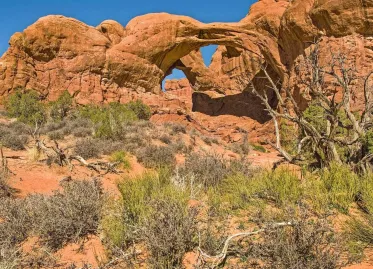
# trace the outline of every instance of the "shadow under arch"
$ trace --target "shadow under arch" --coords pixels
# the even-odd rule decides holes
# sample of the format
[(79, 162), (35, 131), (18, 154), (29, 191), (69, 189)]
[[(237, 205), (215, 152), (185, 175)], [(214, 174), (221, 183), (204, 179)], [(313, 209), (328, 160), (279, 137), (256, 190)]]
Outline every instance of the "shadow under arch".
[[(252, 82), (259, 93), (266, 92), (270, 104), (273, 108), (277, 107), (278, 102), (277, 97), (271, 88), (271, 84), (265, 76), (264, 72), (262, 71), (255, 75), (251, 82), (242, 92), (235, 94), (217, 97), (212, 97), (205, 91), (214, 91), (214, 89), (205, 87), (197, 82), (199, 74), (190, 66), (185, 65), (182, 59), (178, 59), (167, 72), (165, 77), (172, 73), (172, 70), (177, 69), (183, 72), (188, 80), (192, 88), (196, 90), (192, 95), (192, 111), (201, 113), (212, 116), (229, 115), (240, 117), (248, 117), (262, 124), (266, 123), (272, 119), (266, 110), (259, 97), (252, 93), (251, 86)], [(226, 46), (226, 54), (228, 58), (235, 58), (241, 56), (242, 51), (236, 49), (232, 46)], [(268, 64), (267, 69), (266, 69), (273, 81), (278, 81), (278, 87), (281, 88), (280, 78), (276, 71)]]
[[(203, 92), (193, 92), (192, 99), (193, 104), (192, 111), (199, 112), (212, 116), (227, 115), (232, 115), (240, 117), (248, 117), (255, 120), (260, 123), (263, 124), (271, 120), (272, 118), (266, 110), (259, 97), (252, 93), (251, 87), (249, 84), (244, 91), (238, 94), (214, 98)], [(278, 104), (278, 100), (275, 93), (271, 88), (270, 84), (266, 78), (263, 71), (260, 71), (255, 77), (252, 82), (257, 90), (261, 93), (266, 92), (271, 107), (275, 108)], [(276, 74), (273, 69), (269, 68), (267, 71), (275, 82), (276, 80)], [(281, 88), (281, 85), (277, 86)]]

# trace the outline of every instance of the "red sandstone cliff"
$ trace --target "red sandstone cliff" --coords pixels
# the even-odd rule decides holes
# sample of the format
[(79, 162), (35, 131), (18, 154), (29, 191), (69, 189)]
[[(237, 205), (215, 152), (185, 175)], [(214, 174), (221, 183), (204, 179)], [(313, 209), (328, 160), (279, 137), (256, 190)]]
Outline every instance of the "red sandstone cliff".
[[(114, 21), (105, 21), (95, 28), (74, 19), (61, 16), (49, 16), (41, 18), (22, 33), (15, 33), (10, 40), (10, 47), (0, 60), (0, 95), (6, 95), (18, 87), (34, 88), (49, 99), (54, 99), (65, 89), (74, 95), (78, 103), (119, 101), (123, 102), (140, 97), (160, 113), (187, 113), (192, 107), (192, 89), (197, 91), (193, 96), (193, 109), (212, 116), (231, 115), (249, 118), (255, 122), (262, 124), (268, 120), (259, 100), (246, 90), (252, 80), (260, 90), (266, 89), (266, 81), (261, 79), (259, 63), (268, 62), (268, 70), (272, 77), (285, 87), (290, 87), (300, 103), (305, 103), (300, 94), (299, 75), (296, 66), (301, 63), (315, 40), (320, 40), (321, 59), (327, 63), (331, 50), (345, 53), (351, 58), (361, 77), (369, 72), (373, 63), (373, 1), (335, 0), (261, 0), (252, 6), (248, 15), (238, 23), (217, 23), (205, 24), (188, 17), (165, 14), (150, 14), (134, 18), (125, 27)], [(174, 67), (184, 71), (189, 82), (167, 82), (168, 92), (162, 93), (160, 85)], [(209, 67), (205, 66), (199, 48), (211, 44), (219, 45)], [(356, 101), (358, 106), (362, 93), (358, 92)]]

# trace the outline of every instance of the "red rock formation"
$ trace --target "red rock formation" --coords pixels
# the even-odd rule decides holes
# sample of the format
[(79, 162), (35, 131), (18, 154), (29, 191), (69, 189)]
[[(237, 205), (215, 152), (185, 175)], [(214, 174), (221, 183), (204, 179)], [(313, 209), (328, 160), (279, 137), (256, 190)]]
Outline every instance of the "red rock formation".
[[(54, 99), (65, 89), (74, 95), (78, 103), (121, 101), (125, 102), (139, 98), (151, 105), (156, 112), (163, 114), (190, 114), (192, 89), (197, 91), (193, 96), (193, 108), (210, 116), (231, 115), (249, 118), (263, 124), (267, 119), (260, 102), (246, 90), (251, 81), (260, 89), (267, 89), (265, 81), (261, 79), (259, 63), (268, 62), (268, 70), (273, 78), (281, 84), (292, 89), (301, 105), (307, 104), (300, 96), (299, 73), (295, 67), (303, 62), (313, 42), (319, 40), (322, 62), (327, 63), (330, 50), (343, 52), (349, 55), (362, 77), (370, 71), (373, 57), (373, 27), (373, 1), (335, 0), (261, 0), (252, 6), (248, 15), (238, 23), (217, 23), (205, 24), (188, 17), (165, 14), (149, 14), (135, 18), (125, 27), (114, 21), (105, 21), (95, 28), (73, 19), (60, 16), (48, 16), (40, 19), (21, 33), (16, 33), (10, 40), (10, 47), (0, 60), (0, 95), (5, 95), (18, 87), (34, 88), (50, 99)], [(176, 67), (184, 72), (189, 82), (166, 82), (167, 91), (163, 93), (160, 86), (162, 81)], [(219, 45), (209, 67), (205, 66), (199, 48), (211, 44)], [(357, 109), (362, 92), (357, 92)], [(276, 101), (273, 96), (273, 106)]]

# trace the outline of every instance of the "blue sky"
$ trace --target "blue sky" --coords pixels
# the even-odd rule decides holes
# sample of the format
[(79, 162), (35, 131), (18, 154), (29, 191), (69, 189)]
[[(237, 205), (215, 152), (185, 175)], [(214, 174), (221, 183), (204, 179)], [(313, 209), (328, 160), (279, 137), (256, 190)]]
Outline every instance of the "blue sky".
[[(95, 26), (104, 20), (108, 19), (112, 19), (117, 21), (124, 25), (135, 16), (153, 12), (165, 12), (190, 16), (203, 22), (233, 22), (238, 21), (243, 18), (247, 14), (250, 7), (256, 0), (236, 0), (231, 2), (226, 0), (187, 0), (183, 1), (173, 0), (99, 0), (16, 0), (18, 1), (1, 0), (0, 7), (0, 56), (7, 50), (9, 39), (13, 33), (22, 31), (28, 26), (33, 23), (40, 17), (52, 14), (58, 14), (76, 18), (90, 25)], [(205, 62), (209, 62), (216, 47), (207, 47), (203, 51)], [(174, 74), (174, 78), (181, 75)]]

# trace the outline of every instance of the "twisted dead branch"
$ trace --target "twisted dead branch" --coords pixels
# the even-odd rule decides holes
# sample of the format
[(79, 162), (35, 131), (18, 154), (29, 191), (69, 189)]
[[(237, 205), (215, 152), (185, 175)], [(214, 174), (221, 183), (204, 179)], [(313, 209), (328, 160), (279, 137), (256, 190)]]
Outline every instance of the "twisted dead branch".
[[(324, 66), (320, 64), (318, 43), (316, 41), (309, 55), (305, 55), (305, 62), (301, 65), (297, 66), (300, 82), (304, 89), (303, 94), (318, 107), (322, 109), (322, 115), (325, 125), (322, 130), (316, 128), (313, 122), (305, 117), (289, 88), (283, 87), (280, 83), (276, 83), (270, 75), (265, 64), (260, 64), (265, 78), (269, 84), (269, 89), (273, 91), (278, 100), (277, 106), (273, 107), (268, 98), (266, 90), (260, 92), (252, 82), (250, 86), (252, 91), (262, 102), (266, 110), (273, 120), (276, 138), (276, 143), (266, 141), (285, 158), (288, 163), (299, 163), (306, 160), (304, 148), (307, 148), (309, 154), (318, 162), (320, 167), (329, 166), (332, 162), (348, 164), (355, 170), (364, 172), (372, 168), (372, 153), (365, 149), (363, 142), (367, 134), (373, 128), (373, 93), (370, 81), (373, 71), (364, 78), (359, 78), (352, 59), (348, 59), (343, 53), (332, 53), (330, 63)], [(299, 137), (294, 154), (289, 153), (281, 144), (280, 128), (279, 124), (281, 120), (294, 125), (299, 133)], [(363, 80), (364, 100), (364, 108), (359, 117), (352, 110), (352, 101), (356, 98), (355, 93), (358, 80)], [(341, 146), (349, 153), (345, 156), (341, 156)], [(345, 115), (348, 124), (344, 123), (341, 114)], [(337, 99), (337, 94), (342, 95)]]
[(68, 151), (74, 147), (72, 146), (62, 148), (56, 140), (52, 140), (54, 145), (47, 145), (44, 140), (40, 139), (40, 132), (39, 134), (40, 127), (37, 123), (34, 130), (31, 134), (35, 142), (35, 146), (38, 152), (42, 152), (46, 155), (48, 160), (51, 160), (56, 163), (60, 166), (69, 166), (70, 170), (72, 171), (74, 167), (73, 160), (78, 161), (80, 165), (81, 165), (102, 175), (107, 175), (105, 174), (112, 173), (118, 174), (121, 172), (116, 168), (121, 162), (109, 162), (103, 161), (89, 162), (82, 157), (78, 155), (70, 155)]
[(215, 268), (222, 264), (226, 258), (228, 253), (229, 247), (232, 241), (239, 238), (250, 237), (254, 235), (257, 235), (266, 231), (272, 229), (280, 228), (288, 226), (292, 226), (295, 224), (291, 222), (282, 222), (278, 223), (275, 223), (268, 226), (255, 231), (238, 233), (230, 236), (227, 238), (224, 244), (222, 251), (217, 255), (210, 255), (203, 251), (201, 247), (201, 240), (197, 249), (199, 253), (200, 257), (204, 263), (208, 263), (211, 264), (211, 268)]

